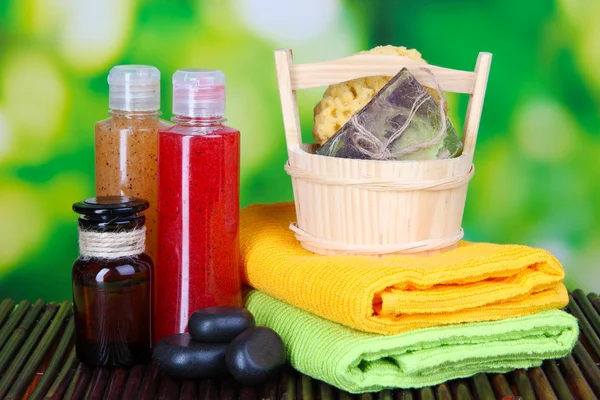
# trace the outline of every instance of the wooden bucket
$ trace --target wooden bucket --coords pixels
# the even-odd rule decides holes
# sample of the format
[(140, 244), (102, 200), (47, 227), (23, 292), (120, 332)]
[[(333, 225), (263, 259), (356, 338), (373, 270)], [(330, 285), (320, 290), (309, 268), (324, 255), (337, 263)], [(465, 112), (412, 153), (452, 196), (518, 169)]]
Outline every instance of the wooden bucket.
[[(292, 179), (297, 219), (290, 227), (295, 233), (303, 248), (315, 253), (327, 255), (354, 255), (381, 256), (395, 254), (430, 255), (455, 248), (464, 234), (461, 227), (469, 179), (474, 173), (473, 156), (491, 61), (491, 53), (479, 53), (474, 72), (455, 70), (434, 66), (405, 57), (389, 55), (361, 54), (329, 62), (309, 64), (293, 64), (291, 49), (275, 50), (275, 57), (289, 161), (285, 167)], [(385, 161), (357, 160), (314, 155), (315, 144), (302, 144), (301, 132), (295, 90), (328, 85), (366, 76), (394, 76), (405, 66), (422, 85), (436, 87), (430, 74), (419, 69), (424, 66), (432, 73), (441, 90), (470, 94), (463, 134), (463, 152), (460, 157), (444, 160), (422, 161)]]

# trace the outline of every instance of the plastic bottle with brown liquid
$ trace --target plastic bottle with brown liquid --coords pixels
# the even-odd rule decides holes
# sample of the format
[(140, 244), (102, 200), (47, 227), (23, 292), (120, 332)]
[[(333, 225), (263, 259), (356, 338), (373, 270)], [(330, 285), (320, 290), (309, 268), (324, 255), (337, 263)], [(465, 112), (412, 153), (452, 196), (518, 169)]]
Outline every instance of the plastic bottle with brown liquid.
[(146, 213), (146, 251), (156, 262), (157, 237), (157, 160), (158, 156), (157, 131), (169, 128), (172, 124), (159, 118), (160, 112), (160, 71), (155, 67), (139, 65), (114, 66), (108, 75), (110, 118), (98, 122), (95, 127), (95, 154), (96, 196), (133, 196), (148, 200), (150, 205)]

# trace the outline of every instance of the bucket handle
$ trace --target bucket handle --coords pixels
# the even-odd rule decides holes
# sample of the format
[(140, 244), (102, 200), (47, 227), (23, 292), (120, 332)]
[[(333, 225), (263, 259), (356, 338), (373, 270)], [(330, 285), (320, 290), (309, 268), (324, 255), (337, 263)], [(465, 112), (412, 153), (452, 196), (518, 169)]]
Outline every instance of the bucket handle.
[(474, 155), (476, 143), (487, 85), (488, 78), (491, 65), (492, 54), (487, 52), (481, 52), (478, 57), (475, 68), (476, 79), (473, 87), (473, 91), (470, 95), (466, 113), (466, 117), (463, 132), (463, 153)]
[(328, 85), (366, 76), (394, 76), (405, 66), (421, 84), (430, 86), (434, 84), (430, 75), (420, 70), (419, 67), (427, 67), (433, 74), (441, 89), (450, 92), (465, 93), (470, 95), (463, 133), (464, 153), (473, 155), (475, 147), (492, 57), (491, 53), (483, 52), (479, 53), (474, 72), (455, 70), (436, 66), (402, 56), (372, 54), (364, 53), (332, 61), (308, 64), (293, 64), (292, 49), (277, 49), (274, 53), (287, 148), (290, 151), (298, 148), (302, 142), (300, 122), (295, 90)]

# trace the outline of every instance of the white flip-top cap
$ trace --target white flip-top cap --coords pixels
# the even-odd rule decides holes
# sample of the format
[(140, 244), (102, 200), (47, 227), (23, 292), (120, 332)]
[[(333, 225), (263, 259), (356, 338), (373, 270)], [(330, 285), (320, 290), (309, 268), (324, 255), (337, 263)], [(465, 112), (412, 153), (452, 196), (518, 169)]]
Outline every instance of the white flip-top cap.
[(154, 111), (160, 109), (160, 73), (158, 69), (152, 66), (138, 65), (122, 65), (113, 67), (110, 72), (108, 77), (109, 89), (109, 107), (114, 110), (133, 111)]
[(183, 69), (175, 72), (173, 76), (173, 114), (176, 115), (194, 118), (199, 117), (220, 117), (224, 116), (225, 110), (225, 76), (222, 72), (217, 70), (195, 69)]

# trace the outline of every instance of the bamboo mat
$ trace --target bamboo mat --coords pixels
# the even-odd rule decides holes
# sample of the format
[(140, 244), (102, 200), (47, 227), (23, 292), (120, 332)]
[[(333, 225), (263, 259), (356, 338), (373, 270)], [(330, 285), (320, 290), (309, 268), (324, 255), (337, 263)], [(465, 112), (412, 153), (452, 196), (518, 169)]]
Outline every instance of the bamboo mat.
[(91, 369), (77, 361), (73, 345), (72, 304), (68, 302), (46, 304), (42, 299), (32, 303), (26, 300), (16, 304), (14, 300), (6, 299), (0, 303), (0, 399), (162, 399), (272, 399), (343, 400), (347, 399), (410, 400), (444, 400), (533, 399), (597, 399), (600, 395), (600, 297), (592, 292), (586, 296), (580, 289), (570, 294), (568, 310), (580, 320), (581, 335), (572, 354), (563, 359), (547, 361), (542, 367), (528, 370), (519, 370), (506, 374), (480, 374), (468, 379), (458, 380), (418, 390), (383, 391), (378, 393), (351, 395), (287, 368), (278, 377), (258, 387), (240, 386), (231, 380), (208, 379), (199, 381), (178, 381), (160, 374), (154, 365), (141, 365), (126, 369)]

